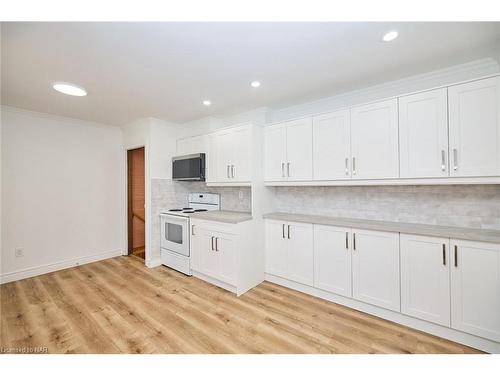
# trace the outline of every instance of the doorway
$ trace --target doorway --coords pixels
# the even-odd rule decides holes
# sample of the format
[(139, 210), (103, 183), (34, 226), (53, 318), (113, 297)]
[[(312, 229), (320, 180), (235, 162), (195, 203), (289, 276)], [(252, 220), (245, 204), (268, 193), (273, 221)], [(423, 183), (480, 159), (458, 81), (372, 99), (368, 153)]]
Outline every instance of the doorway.
[(145, 260), (145, 168), (144, 147), (127, 151), (128, 189), (128, 254), (138, 257)]

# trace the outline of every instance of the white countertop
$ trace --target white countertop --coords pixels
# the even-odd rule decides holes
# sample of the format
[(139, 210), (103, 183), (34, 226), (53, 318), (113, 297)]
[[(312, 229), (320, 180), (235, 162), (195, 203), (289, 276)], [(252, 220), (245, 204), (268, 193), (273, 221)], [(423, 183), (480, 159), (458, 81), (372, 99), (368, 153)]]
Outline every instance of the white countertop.
[(363, 229), (405, 233), (410, 234), (423, 235), (439, 237), (447, 237), (466, 240), (496, 243), (500, 243), (500, 230), (481, 229), (471, 228), (442, 226), (425, 224), (410, 223), (360, 219), (309, 215), (286, 213), (269, 213), (262, 216), (268, 219), (307, 223), (345, 227), (353, 227)]
[(226, 223), (237, 224), (245, 221), (252, 220), (252, 214), (249, 212), (229, 211), (223, 210), (212, 210), (214, 211), (199, 212), (191, 214), (190, 213), (190, 217), (194, 219), (199, 219)]

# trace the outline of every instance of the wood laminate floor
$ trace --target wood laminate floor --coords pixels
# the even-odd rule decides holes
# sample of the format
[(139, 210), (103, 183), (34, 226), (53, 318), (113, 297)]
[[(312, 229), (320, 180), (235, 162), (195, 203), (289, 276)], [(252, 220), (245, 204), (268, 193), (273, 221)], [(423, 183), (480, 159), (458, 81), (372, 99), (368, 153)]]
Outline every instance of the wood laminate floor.
[(1, 300), (1, 348), (47, 347), (49, 353), (462, 353), (479, 353), (473, 349), (270, 283), (265, 282), (240, 297), (192, 277), (188, 277), (164, 267), (149, 269), (138, 259), (133, 257), (118, 257), (19, 281), (0, 286)]

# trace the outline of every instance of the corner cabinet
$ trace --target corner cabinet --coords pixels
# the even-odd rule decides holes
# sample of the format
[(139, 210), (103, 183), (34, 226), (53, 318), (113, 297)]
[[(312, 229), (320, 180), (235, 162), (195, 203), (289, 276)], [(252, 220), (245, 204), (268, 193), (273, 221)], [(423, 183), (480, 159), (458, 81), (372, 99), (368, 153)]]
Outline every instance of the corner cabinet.
[(252, 178), (252, 154), (253, 130), (252, 125), (244, 125), (231, 128), (219, 130), (209, 136), (209, 165), (211, 173), (207, 183), (232, 186), (230, 185), (250, 185)]
[(236, 294), (240, 295), (264, 280), (264, 253), (257, 248), (254, 242), (256, 226), (254, 219), (235, 224), (231, 224), (191, 218), (190, 244), (192, 275)]

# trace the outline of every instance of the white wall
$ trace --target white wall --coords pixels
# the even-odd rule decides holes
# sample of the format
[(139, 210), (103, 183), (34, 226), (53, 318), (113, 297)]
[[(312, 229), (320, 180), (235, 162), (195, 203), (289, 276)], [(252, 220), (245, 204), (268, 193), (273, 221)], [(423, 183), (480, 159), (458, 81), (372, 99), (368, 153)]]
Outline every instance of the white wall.
[[(122, 217), (125, 212), (122, 205), (123, 162), (122, 153), (122, 132), (119, 128), (37, 113), (2, 107), (2, 148), (2, 212), (1, 273), (3, 282), (22, 277), (26, 277), (88, 261), (119, 255), (123, 250), (123, 234)], [(15, 257), (15, 248), (24, 248), (24, 257)]]
[[(172, 180), (171, 160), (176, 152), (176, 141), (179, 135), (179, 128), (177, 124), (171, 123), (153, 118), (146, 118), (134, 122), (123, 127), (123, 158), (126, 168), (126, 150), (143, 146), (145, 147), (145, 234), (145, 253), (146, 257), (145, 262), (148, 267), (153, 267), (160, 264), (158, 224), (158, 212), (152, 212), (152, 197), (151, 188), (153, 179), (161, 179)], [(127, 222), (126, 215), (121, 226), (125, 229), (123, 241), (126, 247), (127, 240), (126, 235)], [(125, 208), (127, 204), (126, 195), (126, 186), (123, 185), (124, 192), (123, 205)]]

